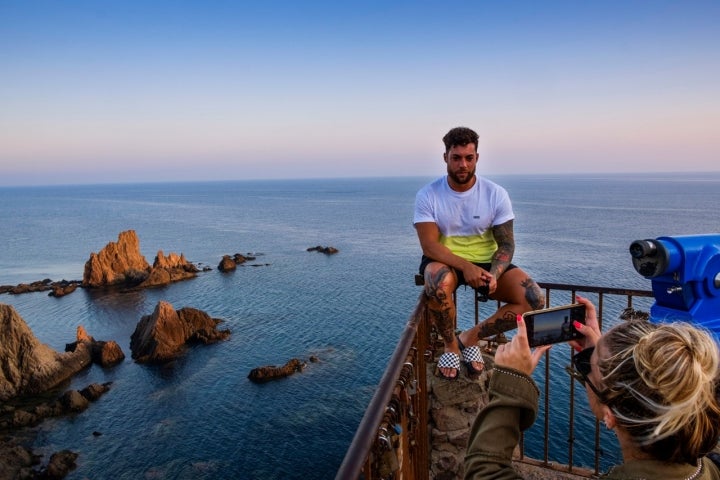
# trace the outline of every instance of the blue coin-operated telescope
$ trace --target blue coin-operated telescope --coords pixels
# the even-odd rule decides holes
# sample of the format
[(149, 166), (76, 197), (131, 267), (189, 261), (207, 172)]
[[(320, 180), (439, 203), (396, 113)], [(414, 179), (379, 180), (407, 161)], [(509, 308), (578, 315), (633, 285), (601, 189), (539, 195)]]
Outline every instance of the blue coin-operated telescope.
[(679, 236), (633, 241), (629, 248), (634, 268), (645, 277), (651, 279), (655, 302), (650, 311), (652, 321), (665, 321), (680, 320), (701, 325), (710, 330), (720, 339), (720, 234)]

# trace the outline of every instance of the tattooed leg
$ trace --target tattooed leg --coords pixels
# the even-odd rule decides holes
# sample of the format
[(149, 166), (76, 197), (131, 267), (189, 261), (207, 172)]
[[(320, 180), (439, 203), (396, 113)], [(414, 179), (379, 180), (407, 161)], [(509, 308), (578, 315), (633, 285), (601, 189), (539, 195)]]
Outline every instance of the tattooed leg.
[(463, 334), (461, 340), (468, 337), (480, 339), (494, 336), (500, 333), (515, 329), (517, 325), (516, 315), (532, 310), (542, 309), (545, 305), (545, 297), (539, 285), (520, 269), (516, 268), (505, 273), (498, 281), (498, 288), (492, 296), (492, 300), (498, 300), (504, 303), (495, 314)]
[[(459, 355), (460, 351), (455, 335), (456, 319), (456, 308), (452, 297), (457, 285), (457, 279), (455, 273), (447, 266), (441, 263), (433, 262), (426, 267), (425, 274), (425, 293), (428, 299), (428, 307), (430, 318), (443, 338), (445, 351), (455, 353)], [(442, 375), (448, 378), (457, 376), (459, 372), (453, 368), (441, 368)]]
[(534, 280), (529, 277), (521, 283), (525, 291), (525, 300), (532, 310), (537, 310), (545, 308), (545, 296), (541, 288)]

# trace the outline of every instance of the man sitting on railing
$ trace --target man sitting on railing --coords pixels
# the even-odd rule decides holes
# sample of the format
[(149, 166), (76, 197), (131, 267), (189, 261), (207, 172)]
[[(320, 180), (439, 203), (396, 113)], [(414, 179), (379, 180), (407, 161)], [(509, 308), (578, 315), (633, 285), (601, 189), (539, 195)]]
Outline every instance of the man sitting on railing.
[[(449, 379), (456, 378), (460, 369), (460, 360), (464, 361), (470, 373), (478, 373), (483, 369), (481, 352), (476, 345), (479, 339), (489, 337), (516, 327), (516, 315), (544, 307), (544, 296), (539, 286), (521, 269), (511, 263), (515, 246), (513, 228), (514, 215), (509, 197), (505, 189), (490, 181), (476, 175), (478, 134), (469, 128), (457, 127), (449, 131), (443, 138), (445, 146), (444, 160), (447, 166), (447, 175), (423, 187), (416, 196), (414, 223), (423, 253), (420, 269), (425, 281), (425, 290), (432, 319), (443, 338), (445, 350), (437, 363), (442, 376)], [(456, 311), (452, 296), (459, 285), (468, 285), (476, 289), (487, 286), (489, 298), (503, 302), (503, 306), (487, 320), (455, 337)]]

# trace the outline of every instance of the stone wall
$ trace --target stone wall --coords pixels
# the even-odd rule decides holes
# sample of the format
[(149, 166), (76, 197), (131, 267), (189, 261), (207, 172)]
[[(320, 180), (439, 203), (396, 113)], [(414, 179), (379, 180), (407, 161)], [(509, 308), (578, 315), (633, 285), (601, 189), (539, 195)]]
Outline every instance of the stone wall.
[[(437, 371), (435, 362), (428, 363), (427, 374), (430, 417), (430, 480), (451, 480), (462, 479), (464, 475), (464, 458), (471, 428), (480, 409), (486, 405), (489, 399), (487, 390), (494, 363), (492, 353), (484, 353), (485, 368), (482, 373), (474, 378), (469, 378), (464, 364), (457, 379), (447, 380), (441, 377)], [(560, 480), (574, 480), (592, 477), (592, 472), (576, 468), (577, 474), (563, 473), (563, 465), (556, 465), (557, 471), (528, 459), (528, 462), (515, 462), (515, 469), (527, 480), (555, 479)], [(441, 345), (435, 350), (438, 356), (443, 350)], [(519, 456), (519, 449), (515, 454)]]
[[(489, 357), (485, 355), (486, 369), (479, 375), (472, 378), (468, 377), (465, 366), (461, 364), (461, 371), (457, 378), (450, 380), (444, 379), (437, 371), (435, 362), (428, 364), (427, 373), (430, 417), (430, 478), (437, 480), (448, 480), (462, 478), (464, 473), (463, 463), (471, 427), (479, 411), (488, 401), (487, 389), (489, 378), (488, 371), (492, 361)], [(443, 352), (441, 346), (437, 351), (438, 355)]]

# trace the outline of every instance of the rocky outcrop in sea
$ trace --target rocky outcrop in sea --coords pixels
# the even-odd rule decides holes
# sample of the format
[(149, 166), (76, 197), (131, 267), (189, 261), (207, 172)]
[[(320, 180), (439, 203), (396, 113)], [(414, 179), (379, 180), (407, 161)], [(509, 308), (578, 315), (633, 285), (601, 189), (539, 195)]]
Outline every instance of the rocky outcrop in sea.
[(211, 318), (207, 313), (189, 306), (176, 311), (171, 304), (165, 301), (160, 301), (151, 315), (143, 316), (137, 325), (131, 337), (131, 344), (132, 358), (141, 363), (164, 363), (173, 360), (183, 353), (187, 344), (196, 343), (210, 344), (229, 338), (230, 330), (218, 330), (217, 326), (223, 320)]
[(138, 285), (148, 277), (150, 270), (150, 266), (140, 251), (139, 240), (134, 230), (129, 230), (120, 233), (117, 242), (109, 242), (99, 253), (91, 252), (89, 260), (85, 263), (82, 283), (83, 287), (101, 287), (117, 285), (132, 286)]
[(63, 280), (55, 282), (48, 278), (43, 280), (36, 281), (29, 283), (23, 283), (16, 285), (0, 285), (0, 294), (5, 293), (16, 295), (19, 294), (46, 291), (50, 291), (48, 295), (50, 296), (61, 297), (73, 292), (82, 283), (77, 280)]
[(293, 358), (280, 367), (272, 365), (263, 366), (252, 369), (248, 375), (248, 378), (252, 381), (258, 383), (263, 383), (268, 381), (287, 377), (297, 372), (302, 371), (306, 363), (296, 358)]
[(73, 352), (60, 353), (40, 342), (12, 306), (0, 303), (0, 374), (0, 400), (4, 401), (17, 396), (37, 394), (48, 390), (68, 379), (91, 363), (91, 344), (87, 342), (78, 342), (77, 348)]
[(325, 247), (318, 245), (319, 246), (310, 247), (305, 250), (309, 252), (314, 251), (315, 251), (329, 255), (335, 254), (339, 252), (340, 251), (336, 248), (331, 246), (325, 246)]
[[(218, 266), (218, 270), (222, 272), (228, 272), (233, 271), (238, 267), (236, 266), (246, 262), (248, 258), (241, 254), (237, 253), (232, 256), (230, 255), (224, 255), (221, 260)], [(250, 259), (254, 259), (252, 256)]]
[(161, 249), (156, 256), (152, 267), (147, 277), (139, 286), (141, 288), (163, 286), (173, 282), (194, 278), (199, 270), (196, 266), (186, 260), (183, 254), (170, 253), (165, 257)]
[(97, 364), (105, 368), (111, 367), (120, 363), (125, 359), (125, 355), (117, 342), (113, 340), (107, 341), (96, 341), (93, 337), (88, 334), (82, 326), (78, 326), (76, 335), (77, 339), (75, 342), (66, 345), (65, 351), (70, 352), (75, 351), (79, 342), (83, 342), (91, 344), (91, 362)]
[(139, 238), (134, 230), (128, 230), (120, 233), (117, 242), (110, 242), (98, 253), (91, 253), (90, 257), (85, 264), (82, 285), (87, 288), (94, 288), (114, 286), (146, 288), (166, 285), (172, 282), (194, 278), (199, 270), (196, 266), (186, 260), (183, 254), (170, 253), (166, 257), (160, 249), (151, 267), (140, 251)]

